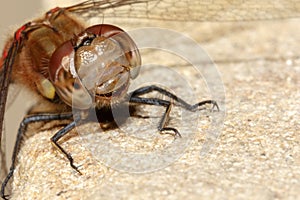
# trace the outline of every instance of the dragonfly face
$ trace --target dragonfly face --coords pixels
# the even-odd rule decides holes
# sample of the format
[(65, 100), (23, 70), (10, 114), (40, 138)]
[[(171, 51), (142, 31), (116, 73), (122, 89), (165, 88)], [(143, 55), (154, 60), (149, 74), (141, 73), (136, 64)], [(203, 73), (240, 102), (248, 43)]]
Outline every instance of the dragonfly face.
[(78, 109), (87, 109), (91, 107), (93, 99), (90, 95), (95, 96), (95, 103), (97, 107), (109, 106), (120, 101), (124, 97), (127, 92), (130, 78), (136, 78), (141, 64), (140, 54), (135, 44), (129, 36), (119, 28), (111, 25), (102, 24), (90, 27), (76, 37), (60, 46), (53, 54), (51, 58), (49, 70), (50, 74), (50, 78), (59, 96), (65, 103)]

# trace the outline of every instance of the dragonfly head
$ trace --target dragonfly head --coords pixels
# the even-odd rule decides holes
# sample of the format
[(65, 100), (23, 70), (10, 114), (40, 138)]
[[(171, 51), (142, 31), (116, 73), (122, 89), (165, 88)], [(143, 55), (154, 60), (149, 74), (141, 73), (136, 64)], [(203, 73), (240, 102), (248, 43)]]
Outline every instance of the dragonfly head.
[(138, 75), (141, 60), (139, 52), (133, 40), (123, 31), (115, 26), (102, 24), (90, 27), (71, 41), (68, 41), (59, 47), (53, 54), (50, 63), (50, 77), (55, 87), (56, 92), (65, 103), (78, 109), (87, 109), (92, 106), (96, 106), (100, 107), (114, 104), (121, 101), (126, 96), (130, 80), (134, 78)]

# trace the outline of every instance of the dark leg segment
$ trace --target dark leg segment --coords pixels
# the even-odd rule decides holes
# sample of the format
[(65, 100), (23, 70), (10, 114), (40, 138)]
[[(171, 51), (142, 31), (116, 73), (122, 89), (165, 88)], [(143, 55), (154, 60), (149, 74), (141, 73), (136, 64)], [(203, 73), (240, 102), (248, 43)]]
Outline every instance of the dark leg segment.
[[(175, 139), (177, 136), (180, 137), (181, 137), (181, 135), (177, 129), (170, 127), (166, 127), (166, 125), (168, 121), (172, 105), (171, 102), (167, 107), (165, 112), (159, 124), (158, 128), (161, 133), (165, 131), (173, 131), (174, 133), (173, 137), (174, 135)], [(168, 133), (169, 135), (169, 132), (165, 132)]]
[(19, 152), (20, 145), (26, 132), (27, 128), (27, 127), (30, 123), (37, 122), (43, 122), (55, 120), (61, 120), (70, 119), (74, 116), (73, 115), (72, 113), (64, 113), (60, 114), (38, 114), (30, 116), (25, 117), (21, 123), (18, 130), (16, 141), (13, 152), (12, 159), (12, 163), (8, 174), (2, 184), (1, 189), (1, 196), (3, 199), (7, 199), (8, 195), (5, 195), (5, 188), (8, 182), (13, 175), (15, 168), (16, 161), (18, 152)]
[[(219, 107), (215, 100), (208, 100), (202, 101), (193, 105), (191, 105), (186, 102), (182, 99), (178, 97), (170, 92), (164, 89), (154, 85), (150, 85), (152, 86), (146, 86), (138, 89), (134, 91), (129, 94), (132, 97), (136, 97), (141, 95), (150, 93), (154, 91), (158, 92), (170, 98), (176, 102), (178, 102), (180, 106), (186, 109), (191, 111), (195, 111), (200, 107), (206, 104), (211, 104), (213, 105), (212, 110), (216, 107), (219, 112)], [(161, 102), (159, 102), (158, 105), (162, 106), (166, 106), (161, 104), (166, 104)], [(155, 104), (150, 104), (153, 105), (157, 105), (157, 104), (153, 103)], [(169, 101), (164, 101), (167, 102)]]
[(128, 100), (132, 103), (137, 103), (151, 105), (163, 106), (166, 107), (166, 111), (165, 111), (159, 124), (158, 129), (161, 133), (165, 131), (172, 131), (175, 138), (177, 136), (181, 137), (181, 135), (177, 129), (176, 128), (168, 127), (166, 125), (168, 120), (172, 105), (172, 102), (166, 100), (155, 98), (150, 98), (140, 97), (140, 95), (142, 95), (150, 93), (154, 91), (158, 92), (170, 98), (176, 102), (182, 107), (190, 111), (196, 111), (200, 107), (206, 104), (211, 104), (213, 105), (212, 110), (216, 107), (219, 112), (219, 108), (218, 105), (215, 100), (210, 100), (202, 101), (193, 105), (188, 104), (187, 102), (168, 91), (159, 87), (158, 87), (154, 85), (150, 86), (146, 86), (138, 89), (130, 93), (130, 100)]
[(72, 157), (70, 153), (69, 153), (65, 150), (58, 144), (58, 140), (64, 136), (71, 130), (76, 126), (76, 121), (73, 121), (55, 134), (51, 139), (52, 144), (60, 151), (66, 156), (69, 161), (72, 168), (76, 170), (79, 174), (82, 174), (79, 170), (74, 164), (73, 158)]
[[(163, 106), (167, 108), (166, 109), (163, 116), (162, 117), (158, 126), (158, 129), (160, 132), (161, 133), (165, 132), (166, 134), (170, 134), (174, 136), (176, 139), (177, 135), (179, 137), (181, 137), (181, 135), (177, 129), (170, 127), (166, 127), (167, 122), (168, 120), (172, 105), (171, 102), (164, 100), (156, 98), (150, 98), (134, 97), (132, 95), (129, 101), (132, 103), (137, 103), (151, 105)], [(172, 131), (172, 133), (168, 132), (171, 131)]]

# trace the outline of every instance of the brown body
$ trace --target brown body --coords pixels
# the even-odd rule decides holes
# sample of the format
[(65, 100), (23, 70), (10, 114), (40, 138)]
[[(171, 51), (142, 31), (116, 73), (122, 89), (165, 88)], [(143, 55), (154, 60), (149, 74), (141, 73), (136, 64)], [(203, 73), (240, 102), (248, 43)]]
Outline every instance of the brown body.
[[(11, 82), (19, 84), (28, 88), (34, 93), (47, 99), (56, 104), (62, 104), (63, 109), (66, 107), (60, 100), (54, 92), (54, 96), (45, 94), (46, 90), (51, 90), (51, 85), (49, 78), (49, 61), (54, 51), (62, 44), (66, 41), (71, 39), (76, 35), (77, 35), (84, 30), (83, 25), (72, 17), (72, 16), (67, 10), (61, 10), (55, 11), (52, 13), (48, 12), (45, 17), (31, 22), (31, 24), (27, 25), (21, 33), (22, 45), (14, 60), (12, 67), (12, 71)], [(10, 47), (13, 41), (13, 37), (6, 44), (4, 52)], [(48, 86), (44, 85), (45, 80), (48, 84)], [(54, 109), (62, 109), (59, 106)]]

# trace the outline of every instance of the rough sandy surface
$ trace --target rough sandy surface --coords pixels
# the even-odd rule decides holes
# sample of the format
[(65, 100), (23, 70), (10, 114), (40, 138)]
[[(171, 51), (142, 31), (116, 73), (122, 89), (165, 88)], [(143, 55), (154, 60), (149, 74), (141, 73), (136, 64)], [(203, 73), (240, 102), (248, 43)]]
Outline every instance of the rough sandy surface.
[[(202, 25), (208, 27), (207, 32), (214, 32), (217, 36), (202, 44), (218, 65), (226, 93), (226, 115), (220, 135), (215, 141), (215, 146), (205, 155), (200, 154), (212, 119), (219, 114), (200, 111), (198, 116), (190, 113), (182, 118), (186, 123), (179, 124), (176, 108), (169, 123), (181, 131), (183, 138), (174, 141), (171, 136), (159, 135), (151, 124), (157, 123), (158, 118), (150, 119), (136, 119), (125, 129), (118, 131), (118, 129), (103, 133), (91, 134), (98, 127), (93, 123), (81, 127), (86, 131), (80, 137), (74, 133), (64, 139), (62, 144), (65, 149), (72, 154), (83, 175), (76, 173), (61, 154), (51, 146), (49, 139), (57, 129), (37, 133), (26, 140), (18, 156), (19, 162), (16, 169), (13, 184), (13, 199), (207, 199), (300, 199), (300, 138), (299, 134), (300, 126), (300, 93), (299, 89), (300, 62), (292, 56), (299, 56), (300, 33), (295, 30), (299, 25), (299, 21), (276, 22), (212, 25)], [(189, 67), (175, 68), (189, 78), (192, 83), (203, 84)], [(196, 85), (196, 102), (208, 98), (209, 94)], [(149, 108), (142, 111), (143, 115), (159, 116), (163, 109)], [(134, 160), (130, 153), (131, 151), (143, 156), (145, 162)], [(116, 155), (114, 148), (111, 153), (104, 143), (117, 146), (121, 153)], [(159, 152), (156, 157), (147, 157), (154, 152)], [(191, 36), (197, 38), (197, 31), (193, 31)], [(172, 81), (165, 73), (166, 82)], [(141, 136), (141, 132), (149, 135), (149, 137)], [(131, 173), (139, 170), (146, 173)], [(178, 144), (178, 148), (168, 148)], [(89, 147), (83, 144), (95, 144)], [(182, 149), (181, 142), (186, 145)], [(225, 37), (220, 37), (223, 31)], [(159, 157), (161, 160), (151, 160)], [(150, 69), (149, 76), (153, 75)]]

